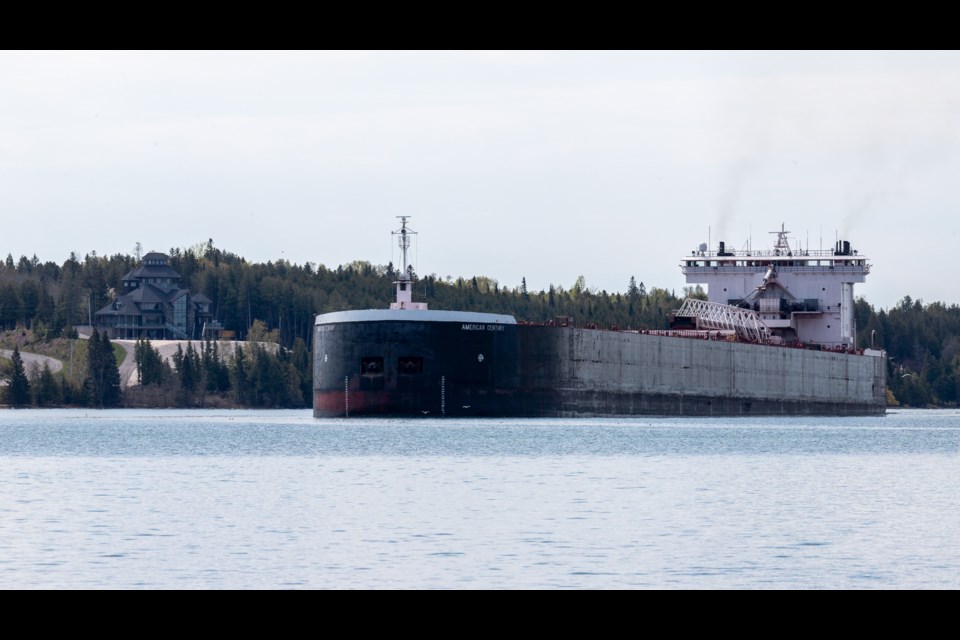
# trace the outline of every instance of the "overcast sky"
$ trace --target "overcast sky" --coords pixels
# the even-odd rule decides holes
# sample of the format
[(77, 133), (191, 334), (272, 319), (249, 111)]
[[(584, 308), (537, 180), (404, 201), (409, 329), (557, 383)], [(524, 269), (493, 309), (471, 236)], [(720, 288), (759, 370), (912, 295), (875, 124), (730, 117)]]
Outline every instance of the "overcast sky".
[(960, 153), (960, 53), (489, 53), (0, 53), (0, 252), (62, 262), (70, 252), (132, 253), (136, 241), (155, 251), (207, 241), (258, 262), (277, 258), (334, 266), (360, 259), (383, 265), (392, 258), (390, 234), (398, 215), (411, 215), (418, 237), (417, 271), (445, 276), (487, 275), (512, 288), (525, 276), (530, 289), (572, 285), (581, 273), (590, 287), (623, 292), (631, 275), (651, 286), (681, 290), (680, 258), (709, 236), (741, 247), (752, 233), (754, 248), (769, 242), (782, 221), (804, 245), (830, 247), (838, 234), (871, 259), (874, 271), (856, 291), (877, 306), (890, 307), (904, 295), (960, 303), (960, 278), (956, 278)]

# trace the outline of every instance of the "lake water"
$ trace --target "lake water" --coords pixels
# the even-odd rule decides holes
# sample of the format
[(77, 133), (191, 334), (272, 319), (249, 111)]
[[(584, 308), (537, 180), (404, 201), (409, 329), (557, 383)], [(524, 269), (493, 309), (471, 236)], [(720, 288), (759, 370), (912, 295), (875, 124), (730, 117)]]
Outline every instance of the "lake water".
[(314, 420), (308, 411), (0, 411), (0, 588), (959, 588), (960, 580), (960, 411), (893, 411), (881, 418), (838, 418), (495, 420)]

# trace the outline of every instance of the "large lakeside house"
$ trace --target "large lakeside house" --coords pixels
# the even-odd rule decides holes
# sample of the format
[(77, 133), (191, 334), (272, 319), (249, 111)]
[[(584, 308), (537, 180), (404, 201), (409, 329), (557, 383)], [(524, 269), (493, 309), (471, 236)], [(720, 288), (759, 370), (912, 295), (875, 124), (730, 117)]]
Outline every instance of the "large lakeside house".
[(180, 287), (181, 275), (170, 266), (168, 255), (152, 252), (145, 255), (141, 266), (131, 271), (122, 278), (123, 291), (112, 302), (95, 313), (93, 321), (96, 328), (107, 333), (111, 339), (190, 339), (217, 338), (222, 326), (213, 319), (210, 299), (201, 293), (192, 294), (189, 290)]

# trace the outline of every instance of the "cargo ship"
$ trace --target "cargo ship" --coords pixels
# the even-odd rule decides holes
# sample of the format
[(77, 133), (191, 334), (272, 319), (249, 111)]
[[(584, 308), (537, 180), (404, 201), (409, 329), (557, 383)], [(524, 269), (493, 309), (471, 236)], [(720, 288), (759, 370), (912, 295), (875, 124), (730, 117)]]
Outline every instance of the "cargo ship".
[(414, 279), (407, 262), (413, 233), (405, 216), (397, 235), (403, 266), (395, 282), (396, 298), (387, 309), (351, 310), (318, 315), (314, 327), (314, 416), (555, 417), (638, 415), (705, 416), (760, 415), (883, 415), (886, 404), (886, 354), (881, 349), (858, 349), (853, 310), (853, 285), (864, 282), (871, 265), (848, 241), (838, 241), (831, 250), (793, 247), (782, 225), (771, 249), (753, 250), (750, 244), (737, 251), (720, 242), (716, 250), (703, 243), (683, 257), (680, 265), (688, 283), (707, 284), (707, 300), (687, 298), (672, 319), (670, 330), (606, 330), (579, 326), (569, 317), (542, 324), (523, 324), (510, 315), (429, 309), (427, 303), (413, 300)]

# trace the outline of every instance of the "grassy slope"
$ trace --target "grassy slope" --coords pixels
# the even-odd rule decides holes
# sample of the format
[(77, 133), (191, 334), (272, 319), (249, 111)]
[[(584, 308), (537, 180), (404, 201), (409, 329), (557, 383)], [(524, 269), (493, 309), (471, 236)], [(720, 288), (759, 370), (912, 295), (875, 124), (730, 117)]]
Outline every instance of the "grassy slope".
[[(35, 341), (34, 337), (31, 332), (14, 331), (0, 332), (0, 348), (12, 349), (16, 344), (22, 352), (34, 353), (51, 357), (60, 360), (64, 363), (63, 375), (67, 376), (69, 380), (77, 385), (81, 384), (86, 375), (87, 365), (87, 340), (69, 340), (65, 338), (58, 338), (47, 341)], [(119, 367), (126, 355), (125, 350), (119, 344), (112, 344), (116, 361)]]

